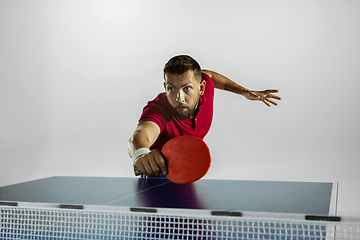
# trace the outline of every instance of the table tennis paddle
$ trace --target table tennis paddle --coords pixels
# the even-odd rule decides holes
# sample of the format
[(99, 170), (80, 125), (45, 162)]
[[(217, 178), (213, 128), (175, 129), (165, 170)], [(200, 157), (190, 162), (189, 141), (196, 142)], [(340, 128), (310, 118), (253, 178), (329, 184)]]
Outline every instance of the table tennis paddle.
[[(190, 183), (198, 180), (204, 176), (207, 172), (209, 168), (211, 163), (211, 159), (210, 152), (205, 142), (201, 139), (195, 136), (188, 135), (184, 135), (171, 139), (165, 143), (161, 150), (162, 155), (163, 154), (168, 170), (167, 178), (171, 181), (175, 183), (182, 184)], [(135, 174), (138, 175), (142, 173), (137, 169), (135, 169)]]

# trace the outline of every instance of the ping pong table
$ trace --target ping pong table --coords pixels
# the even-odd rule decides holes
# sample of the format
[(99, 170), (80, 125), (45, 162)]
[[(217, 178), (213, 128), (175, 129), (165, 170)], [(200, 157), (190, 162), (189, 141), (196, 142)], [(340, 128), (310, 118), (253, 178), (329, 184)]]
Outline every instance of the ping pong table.
[(337, 193), (337, 183), (251, 181), (229, 180), (210, 180), (204, 179), (188, 184), (175, 184), (164, 178), (123, 178), (89, 177), (52, 177), (23, 183), (0, 187), (0, 208), (1, 214), (0, 239), (7, 239), (326, 239), (335, 234), (333, 222), (341, 221), (336, 215)]

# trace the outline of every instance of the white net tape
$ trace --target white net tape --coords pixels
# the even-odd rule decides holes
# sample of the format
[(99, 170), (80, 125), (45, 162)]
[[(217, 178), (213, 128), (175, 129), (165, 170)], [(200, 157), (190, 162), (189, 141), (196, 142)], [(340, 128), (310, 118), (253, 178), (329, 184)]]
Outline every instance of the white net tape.
[(82, 239), (164, 239), (259, 239), (310, 240), (341, 239), (360, 239), (360, 221), (327, 222), (323, 221), (314, 221), (283, 219), (270, 219), (239, 217), (209, 216), (185, 216), (151, 213), (139, 213), (115, 211), (98, 211), (80, 210), (13, 207), (0, 207), (0, 239)]

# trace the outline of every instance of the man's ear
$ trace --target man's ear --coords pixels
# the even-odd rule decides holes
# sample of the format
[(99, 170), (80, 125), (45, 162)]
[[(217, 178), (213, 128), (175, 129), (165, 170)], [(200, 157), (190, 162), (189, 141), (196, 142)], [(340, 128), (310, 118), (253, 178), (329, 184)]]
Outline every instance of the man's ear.
[(201, 80), (200, 85), (200, 93), (201, 97), (205, 92), (206, 82), (205, 80)]
[(166, 92), (166, 82), (163, 83), (163, 85)]

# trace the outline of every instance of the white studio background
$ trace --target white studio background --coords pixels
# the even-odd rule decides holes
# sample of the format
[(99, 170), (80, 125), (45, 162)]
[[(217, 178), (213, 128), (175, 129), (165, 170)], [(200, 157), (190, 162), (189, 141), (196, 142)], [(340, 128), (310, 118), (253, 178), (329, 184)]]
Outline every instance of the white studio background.
[(163, 90), (162, 68), (168, 59), (177, 54), (189, 54), (197, 60), (203, 68), (218, 71), (249, 89), (260, 90), (276, 88), (283, 99), (278, 106), (269, 108), (260, 102), (251, 102), (241, 96), (217, 90), (215, 94), (214, 119), (211, 130), (205, 139), (211, 150), (213, 160), (211, 169), (205, 178), (218, 179), (339, 182), (339, 214), (360, 215), (360, 137), (360, 120), (358, 92), (360, 88), (360, 1), (340, 0), (298, 1), (278, 0), (188, 1), (145, 1), (87, 0), (68, 1), (52, 0), (0, 0), (0, 186), (52, 176), (88, 176), (133, 177), (132, 166), (127, 153), (127, 142), (135, 127), (143, 106)]

